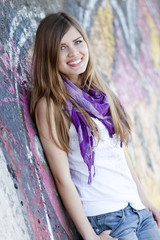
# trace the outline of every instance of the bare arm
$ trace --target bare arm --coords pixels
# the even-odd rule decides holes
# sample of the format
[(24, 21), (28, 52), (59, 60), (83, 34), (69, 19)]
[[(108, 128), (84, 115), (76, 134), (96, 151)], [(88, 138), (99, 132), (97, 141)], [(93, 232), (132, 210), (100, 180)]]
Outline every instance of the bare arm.
[(131, 163), (128, 156), (126, 156), (127, 163), (129, 168), (134, 181), (135, 181), (140, 198), (142, 202), (147, 209), (152, 212), (153, 215), (155, 220), (157, 223), (158, 227), (160, 227), (160, 218), (158, 209), (155, 208), (153, 204), (149, 200), (140, 182), (137, 176), (134, 171)]
[[(68, 160), (67, 153), (60, 149), (55, 145), (51, 139), (50, 133), (48, 127), (46, 115), (47, 111), (46, 103), (45, 99), (41, 99), (37, 107), (37, 118), (38, 116), (37, 125), (40, 136), (41, 141), (49, 164), (55, 180), (59, 192), (61, 196), (63, 202), (78, 231), (79, 231), (82, 236), (84, 240), (96, 240), (103, 239), (101, 240), (114, 239), (109, 236), (109, 231), (105, 231), (100, 236), (96, 235), (85, 214), (82, 204), (75, 186), (72, 181), (70, 175)], [(52, 123), (52, 129), (56, 140), (59, 144), (58, 140), (54, 118), (53, 116)], [(54, 117), (54, 105), (52, 111)]]

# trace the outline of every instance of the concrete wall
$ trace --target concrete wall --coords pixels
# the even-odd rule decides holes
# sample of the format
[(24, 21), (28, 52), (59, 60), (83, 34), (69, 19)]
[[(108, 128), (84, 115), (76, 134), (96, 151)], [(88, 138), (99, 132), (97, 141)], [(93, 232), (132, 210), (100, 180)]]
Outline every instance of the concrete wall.
[(52, 11), (62, 9), (71, 13), (81, 22), (88, 34), (96, 59), (97, 66), (100, 71), (110, 86), (118, 95), (132, 117), (134, 124), (134, 132), (128, 153), (140, 179), (152, 201), (160, 210), (160, 91), (160, 2), (156, 0), (130, 0), (126, 1), (118, 0), (90, 0), (86, 1), (60, 0), (47, 0), (41, 1), (31, 0), (2, 0), (0, 4), (0, 227), (0, 239), (4, 240), (36, 240), (53, 240), (80, 239), (73, 225), (63, 207), (56, 190), (54, 182), (44, 156), (35, 126), (30, 117), (28, 108), (30, 79), (29, 74), (31, 56), (35, 33), (39, 20)]

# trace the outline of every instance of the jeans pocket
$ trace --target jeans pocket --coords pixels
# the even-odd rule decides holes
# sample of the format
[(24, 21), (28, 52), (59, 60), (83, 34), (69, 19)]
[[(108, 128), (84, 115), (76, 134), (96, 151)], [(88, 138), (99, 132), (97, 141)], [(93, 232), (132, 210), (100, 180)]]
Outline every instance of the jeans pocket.
[(88, 219), (92, 227), (97, 235), (101, 234), (102, 232), (106, 230), (110, 230), (112, 228), (110, 228), (104, 224), (104, 221), (102, 221), (102, 218), (100, 222), (99, 220), (99, 216), (100, 216), (101, 219), (102, 216), (102, 215), (98, 215), (98, 216), (88, 217)]
[(111, 230), (113, 233), (121, 223), (123, 219), (123, 213), (120, 211), (116, 211), (118, 212), (114, 212), (98, 215), (99, 216), (88, 217), (88, 219), (90, 222), (93, 228), (97, 235), (98, 235), (104, 231), (107, 230)]
[(122, 223), (124, 219), (124, 216), (120, 216), (122, 217), (119, 217), (119, 221), (118, 221), (113, 225), (111, 229), (112, 229), (110, 233), (111, 238), (112, 237), (116, 237), (117, 233), (117, 231), (119, 227)]

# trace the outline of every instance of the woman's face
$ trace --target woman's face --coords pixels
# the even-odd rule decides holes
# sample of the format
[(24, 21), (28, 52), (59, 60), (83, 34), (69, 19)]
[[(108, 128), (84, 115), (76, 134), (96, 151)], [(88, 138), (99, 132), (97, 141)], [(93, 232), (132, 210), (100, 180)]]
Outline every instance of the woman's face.
[(67, 76), (73, 83), (78, 84), (78, 78), (81, 73), (85, 72), (88, 62), (89, 56), (88, 47), (82, 36), (79, 32), (75, 27), (71, 26), (67, 33), (64, 35), (61, 41), (60, 49), (59, 64), (59, 71), (63, 74)]

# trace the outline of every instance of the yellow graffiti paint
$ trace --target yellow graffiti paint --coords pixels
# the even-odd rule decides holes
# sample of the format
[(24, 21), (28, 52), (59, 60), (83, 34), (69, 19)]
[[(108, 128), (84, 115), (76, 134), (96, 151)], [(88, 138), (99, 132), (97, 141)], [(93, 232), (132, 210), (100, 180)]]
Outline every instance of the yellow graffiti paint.
[(96, 56), (97, 60), (97, 64), (101, 71), (105, 74), (110, 78), (112, 77), (113, 59), (114, 54), (115, 50), (115, 41), (113, 33), (112, 24), (114, 16), (113, 15), (111, 8), (109, 4), (107, 4), (104, 8), (100, 7), (95, 18), (94, 24), (92, 29), (91, 32), (91, 44), (94, 48), (94, 53)]
[(146, 11), (146, 18), (148, 26), (150, 30), (150, 34), (151, 46), (150, 45), (151, 49), (152, 55), (154, 63), (156, 70), (160, 65), (160, 36), (157, 29), (156, 25), (153, 18), (152, 17), (149, 12)]

